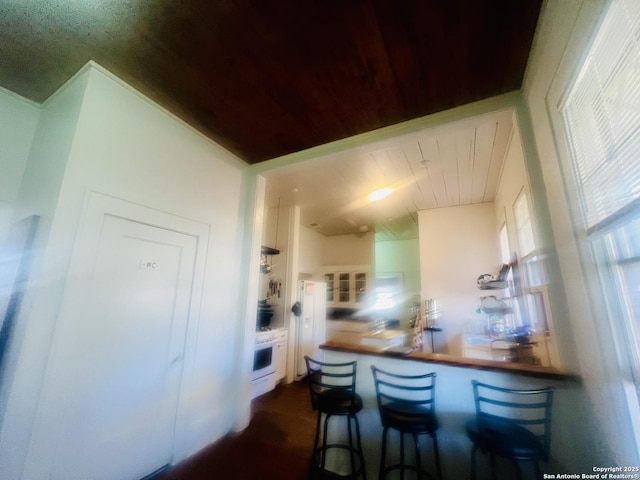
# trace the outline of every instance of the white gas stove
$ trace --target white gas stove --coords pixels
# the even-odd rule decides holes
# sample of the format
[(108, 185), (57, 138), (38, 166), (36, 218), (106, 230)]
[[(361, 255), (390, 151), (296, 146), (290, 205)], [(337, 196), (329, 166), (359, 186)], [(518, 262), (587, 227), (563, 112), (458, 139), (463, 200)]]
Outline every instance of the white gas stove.
[(255, 335), (255, 341), (254, 360), (252, 378), (252, 399), (274, 389), (276, 384), (277, 357), (276, 352), (278, 344), (287, 340), (287, 329), (266, 329), (257, 331)]

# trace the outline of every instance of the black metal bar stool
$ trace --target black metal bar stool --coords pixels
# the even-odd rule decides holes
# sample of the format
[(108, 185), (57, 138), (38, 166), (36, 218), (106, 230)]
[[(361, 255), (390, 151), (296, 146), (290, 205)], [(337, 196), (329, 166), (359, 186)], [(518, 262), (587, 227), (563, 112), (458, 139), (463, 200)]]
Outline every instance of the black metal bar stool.
[[(356, 414), (362, 410), (363, 404), (361, 397), (355, 392), (357, 362), (335, 363), (320, 362), (305, 355), (310, 392), (312, 409), (317, 410), (317, 422), (309, 478), (313, 478), (316, 473), (333, 478), (345, 478), (354, 479), (361, 475), (366, 480), (365, 462), (362, 449), (359, 422)], [(351, 472), (345, 476), (326, 470), (327, 451), (333, 450), (346, 450), (349, 455)], [(348, 433), (348, 444), (336, 443), (328, 443), (328, 429), (329, 419), (333, 416), (347, 417)], [(355, 444), (353, 438), (352, 421), (355, 425)], [(323, 413), (325, 417), (322, 430), (320, 424)], [(322, 444), (318, 445), (321, 437)]]
[[(417, 478), (434, 478), (431, 474), (423, 470), (420, 451), (419, 435), (427, 434), (432, 438), (436, 470), (438, 479), (442, 479), (441, 469), (436, 432), (439, 426), (435, 413), (435, 385), (436, 373), (431, 373), (416, 375), (404, 375), (387, 372), (372, 366), (377, 400), (383, 431), (379, 477), (380, 480), (384, 479), (390, 471), (400, 470), (400, 478), (404, 479), (405, 470), (414, 471)], [(388, 432), (390, 428), (398, 431), (400, 435), (400, 462), (386, 467), (387, 440)], [(410, 465), (405, 462), (404, 441), (405, 434), (410, 434), (414, 442), (415, 465)]]
[(538, 461), (548, 461), (550, 449), (550, 428), (553, 393), (552, 387), (525, 390), (505, 388), (486, 384), (473, 380), (472, 384), (476, 409), (476, 417), (468, 422), (466, 428), (469, 437), (473, 444), (471, 452), (471, 478), (476, 479), (476, 454), (478, 449), (490, 455), (491, 477), (496, 480), (496, 456), (510, 460), (515, 467), (519, 479), (523, 478), (518, 462), (525, 461), (533, 463), (537, 479), (542, 477)]

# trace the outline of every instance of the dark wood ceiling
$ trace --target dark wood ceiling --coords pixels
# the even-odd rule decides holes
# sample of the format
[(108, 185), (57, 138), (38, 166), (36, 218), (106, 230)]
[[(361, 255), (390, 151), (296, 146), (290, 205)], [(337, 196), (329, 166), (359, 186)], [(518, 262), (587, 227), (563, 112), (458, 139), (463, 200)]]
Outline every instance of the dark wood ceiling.
[(36, 102), (42, 102), (89, 60), (94, 60), (249, 163), (255, 163), (510, 91), (520, 88), (542, 0), (185, 0), (178, 2), (163, 0), (73, 1), (50, 0), (0, 1), (0, 85)]

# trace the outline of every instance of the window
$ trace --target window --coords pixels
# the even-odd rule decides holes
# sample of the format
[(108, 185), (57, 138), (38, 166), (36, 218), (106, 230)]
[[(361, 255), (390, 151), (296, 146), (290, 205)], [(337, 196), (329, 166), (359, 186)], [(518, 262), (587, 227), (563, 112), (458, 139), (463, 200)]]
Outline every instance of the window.
[(584, 222), (589, 233), (605, 228), (631, 208), (636, 207), (640, 196), (640, 166), (637, 161), (640, 148), (640, 55), (638, 24), (640, 6), (638, 2), (617, 1), (612, 3), (588, 56), (570, 92), (562, 113), (564, 118), (572, 151), (574, 171), (579, 184)]
[(513, 227), (515, 231), (517, 255), (512, 253), (510, 260), (512, 267), (510, 280), (513, 299), (514, 317), (516, 327), (531, 329), (535, 334), (535, 342), (537, 346), (534, 350), (537, 361), (544, 365), (559, 365), (559, 358), (551, 344), (552, 331), (550, 309), (548, 303), (547, 278), (545, 272), (543, 257), (540, 251), (535, 231), (527, 190), (523, 187), (513, 203)]
[(636, 215), (630, 215), (619, 227), (610, 228), (607, 232), (590, 235), (590, 241), (598, 267), (607, 308), (618, 340), (617, 350), (627, 358), (636, 388), (640, 387), (640, 227), (640, 217)]
[[(511, 309), (511, 313), (505, 316), (505, 321), (510, 329), (521, 327), (524, 323), (521, 313), (520, 315), (519, 303), (515, 296), (515, 292), (513, 288), (504, 291), (502, 300), (507, 302)], [(512, 261), (512, 255), (509, 243), (507, 224), (503, 223), (498, 233), (500, 252), (500, 259), (503, 264), (510, 264)], [(513, 270), (510, 269), (505, 279), (508, 285), (512, 287), (514, 283)]]
[(402, 273), (395, 273), (391, 274), (378, 274), (375, 279), (374, 298), (372, 309), (375, 310), (387, 310), (395, 308), (398, 304), (397, 300), (402, 293), (403, 289), (403, 282)]
[(607, 259), (608, 270), (606, 271), (610, 278), (609, 284), (613, 286), (617, 293), (616, 297), (619, 302), (618, 308), (623, 318), (628, 319), (627, 324), (629, 349), (634, 365), (640, 365), (640, 218), (634, 218), (623, 226), (613, 230), (600, 240), (604, 249), (602, 256)]
[(524, 190), (518, 196), (513, 207), (516, 231), (517, 235), (521, 266), (521, 287), (527, 290), (534, 289), (546, 285), (546, 279), (542, 257), (538, 252), (531, 217), (527, 196)]
[(620, 0), (611, 3), (582, 67), (570, 88), (561, 112), (567, 134), (582, 216), (582, 232), (587, 238), (599, 271), (601, 285), (613, 325), (620, 343), (617, 349), (627, 357), (634, 372), (636, 385), (640, 384), (640, 148), (640, 2)]
[(528, 203), (524, 189), (519, 195), (516, 200), (513, 207), (514, 212), (515, 224), (517, 234), (519, 250), (522, 257), (529, 255), (535, 248), (535, 242)]
[(507, 227), (506, 223), (503, 223), (499, 231), (500, 258), (500, 259), (503, 264), (509, 264), (511, 255), (511, 251), (509, 246), (508, 233)]

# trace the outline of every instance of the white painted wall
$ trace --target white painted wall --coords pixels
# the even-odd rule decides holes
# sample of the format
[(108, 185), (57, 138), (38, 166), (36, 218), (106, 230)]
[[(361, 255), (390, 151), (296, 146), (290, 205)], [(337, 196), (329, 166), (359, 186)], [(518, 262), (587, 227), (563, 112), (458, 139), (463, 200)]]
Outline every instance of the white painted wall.
[[(583, 388), (563, 404), (559, 402), (557, 417), (563, 420), (554, 434), (554, 447), (572, 472), (584, 471), (595, 465), (637, 465), (640, 461), (633, 429), (634, 418), (640, 418), (634, 390), (628, 404), (624, 393), (629, 391), (628, 371), (624, 364), (619, 364), (613, 347), (615, 340), (603, 309), (604, 299), (598, 294), (597, 281), (582, 231), (576, 227), (580, 216), (566, 200), (576, 198), (567, 169), (569, 159), (557, 107), (567, 86), (582, 58), (584, 50), (607, 2), (601, 1), (586, 2), (574, 1), (546, 1), (523, 86), (526, 104), (522, 106), (520, 118), (527, 160), (540, 160), (537, 175), (544, 184), (544, 201), (549, 204), (551, 240), (555, 242), (559, 270), (551, 270), (550, 292), (556, 296), (554, 307), (556, 332), (565, 365), (582, 376)], [(566, 306), (556, 299), (566, 292)]]
[[(23, 467), (34, 474), (28, 478), (46, 478), (52, 445), (59, 440), (50, 418), (60, 406), (50, 402), (48, 394), (56, 388), (56, 379), (46, 375), (45, 364), (53, 372), (57, 354), (63, 354), (65, 345), (54, 343), (52, 357), (48, 356), (51, 337), (54, 333), (61, 301), (74, 302), (73, 292), (64, 291), (66, 270), (88, 192), (96, 191), (208, 225), (210, 233), (205, 267), (204, 296), (200, 306), (197, 333), (186, 354), (177, 429), (184, 431), (183, 444), (176, 446), (178, 461), (229, 431), (239, 414), (235, 394), (239, 382), (236, 367), (241, 357), (239, 337), (245, 337), (244, 311), (240, 312), (241, 251), (243, 231), (241, 202), (246, 165), (98, 67), (87, 69), (45, 105), (22, 188), (18, 207), (25, 212), (41, 214), (47, 219), (42, 233), (49, 232), (41, 255), (38, 282), (30, 299), (31, 307), (20, 320), (27, 328), (18, 348), (19, 355), (6, 418), (0, 435), (0, 443), (14, 445), (13, 450), (1, 449), (0, 476), (8, 479), (19, 478)], [(37, 408), (26, 465), (22, 464), (25, 457), (43, 375), (46, 379), (42, 400)], [(82, 319), (63, 319), (70, 323)]]
[(40, 215), (40, 220), (34, 246), (35, 253), (28, 289), (22, 303), (22, 309), (15, 323), (12, 342), (7, 355), (7, 368), (2, 386), (2, 399), (6, 404), (0, 437), (0, 445), (11, 445), (12, 449), (0, 448), (0, 476), (9, 479), (19, 478), (27, 450), (56, 318), (64, 285), (64, 281), (70, 253), (70, 245), (60, 245), (51, 235), (58, 198), (88, 78), (83, 76), (67, 84), (44, 104), (32, 145), (15, 206), (14, 218), (22, 218), (32, 215)]
[(324, 281), (320, 273), (322, 262), (324, 247), (326, 241), (326, 237), (312, 229), (301, 224), (300, 230), (299, 269), (300, 274), (310, 274), (313, 280)]
[(420, 275), (419, 256), (420, 252), (419, 245), (420, 243), (418, 238), (412, 239), (392, 241), (381, 241), (375, 242), (375, 269), (376, 273), (384, 273), (403, 272), (403, 282), (407, 291), (411, 294), (419, 294), (420, 288)]
[[(281, 328), (288, 325), (289, 309), (285, 303), (287, 289), (291, 286), (291, 281), (295, 282), (297, 278), (292, 278), (292, 273), (288, 269), (288, 265), (291, 260), (292, 248), (294, 248), (293, 239), (290, 234), (295, 220), (295, 207), (274, 205), (266, 210), (266, 219), (262, 244), (266, 246), (280, 250), (280, 254), (268, 257), (268, 261), (272, 266), (272, 271), (268, 274), (259, 273), (260, 279), (260, 299), (268, 299), (268, 303), (273, 306), (274, 314), (271, 324), (274, 327)], [(270, 294), (269, 283), (274, 282), (280, 285), (278, 293)]]
[(251, 375), (253, 367), (255, 343), (256, 307), (255, 302), (259, 297), (259, 280), (253, 273), (259, 271), (263, 226), (265, 219), (265, 197), (266, 181), (264, 176), (254, 174), (248, 169), (244, 171), (242, 205), (241, 209), (244, 213), (243, 251), (250, 253), (244, 255), (241, 270), (246, 281), (239, 284), (238, 289), (239, 312), (241, 316), (244, 310), (244, 334), (239, 337), (236, 343), (238, 351), (236, 372), (239, 383), (237, 391), (234, 396), (237, 410), (237, 417), (232, 428), (236, 431), (240, 431), (247, 427), (251, 419)]
[(39, 106), (0, 87), (0, 244), (5, 239), (8, 228), (12, 221), (13, 207), (17, 197), (33, 139), (35, 133), (40, 112)]
[(326, 238), (322, 260), (322, 265), (373, 265), (374, 261), (374, 242), (375, 234), (372, 232), (364, 234), (353, 234), (330, 236)]
[[(25, 216), (14, 216), (14, 212), (26, 166), (40, 115), (40, 107), (33, 103), (7, 90), (0, 88), (0, 249), (4, 243), (13, 223), (18, 221)], [(16, 355), (9, 355), (5, 360), (2, 379), (0, 379), (0, 428), (8, 399), (9, 385), (12, 381), (15, 368)], [(13, 288), (12, 286), (2, 285), (0, 290)]]
[(435, 334), (435, 345), (438, 353), (462, 354), (461, 335), (474, 327), (480, 318), (476, 312), (483, 294), (477, 287), (477, 277), (485, 273), (496, 274), (499, 269), (499, 254), (496, 230), (495, 208), (493, 203), (478, 204), (418, 211), (420, 248), (421, 300), (436, 299), (442, 311), (440, 326), (444, 331)]

